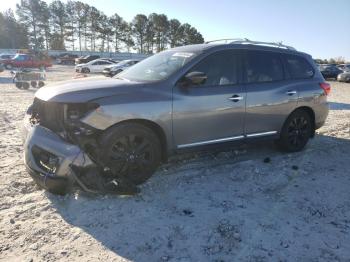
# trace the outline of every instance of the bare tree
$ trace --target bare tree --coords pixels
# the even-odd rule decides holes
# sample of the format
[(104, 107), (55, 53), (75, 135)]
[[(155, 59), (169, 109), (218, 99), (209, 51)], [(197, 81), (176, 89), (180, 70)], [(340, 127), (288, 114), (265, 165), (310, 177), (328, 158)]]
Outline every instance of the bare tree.
[(182, 24), (176, 19), (169, 20), (165, 14), (160, 14), (152, 13), (148, 17), (143, 14), (137, 14), (129, 24), (121, 17), (117, 14), (108, 17), (96, 8), (80, 1), (68, 0), (66, 3), (62, 0), (53, 0), (48, 7), (46, 2), (42, 0), (22, 0), (16, 7), (16, 12), (19, 18), (19, 22), (21, 27), (28, 31), (28, 42), (35, 48), (50, 48), (65, 49), (65, 46), (74, 51), (78, 45), (78, 51), (88, 50), (95, 51), (97, 47), (102, 51), (110, 51), (120, 52), (123, 48), (129, 51), (134, 49), (141, 53), (150, 53), (162, 51), (167, 48), (187, 44), (202, 43), (204, 40), (201, 34), (193, 27), (187, 23)]
[(133, 34), (136, 40), (136, 42), (139, 48), (139, 52), (142, 53), (144, 52), (144, 45), (147, 35), (147, 31), (148, 21), (147, 16), (146, 16), (142, 14), (137, 14), (139, 15), (136, 15), (131, 24)]

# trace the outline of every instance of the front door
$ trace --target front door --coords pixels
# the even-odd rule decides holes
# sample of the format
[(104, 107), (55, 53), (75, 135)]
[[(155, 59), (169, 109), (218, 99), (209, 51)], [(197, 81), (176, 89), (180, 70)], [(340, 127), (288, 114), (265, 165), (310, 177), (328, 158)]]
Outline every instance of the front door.
[(240, 83), (239, 70), (238, 66), (239, 62), (239, 57), (233, 50), (226, 50), (213, 53), (206, 57), (186, 73), (195, 72), (201, 72), (206, 74), (207, 80), (201, 84), (195, 85), (190, 85), (185, 87), (178, 85), (174, 87), (173, 104), (173, 136), (175, 145), (179, 148), (184, 148), (217, 143), (242, 139), (244, 135), (245, 95), (245, 91), (243, 87)]

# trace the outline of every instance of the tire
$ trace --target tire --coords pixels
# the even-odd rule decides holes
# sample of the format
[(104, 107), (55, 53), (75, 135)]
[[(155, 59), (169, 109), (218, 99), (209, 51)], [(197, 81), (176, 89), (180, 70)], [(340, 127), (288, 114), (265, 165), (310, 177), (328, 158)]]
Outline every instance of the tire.
[(30, 85), (28, 82), (23, 82), (22, 84), (22, 88), (26, 90), (29, 89)]
[(6, 64), (8, 65), (5, 65), (5, 68), (9, 70), (10, 70), (14, 67), (10, 64)]
[(22, 82), (15, 82), (15, 86), (19, 89), (22, 89)]
[(37, 86), (37, 82), (35, 81), (31, 81), (30, 84), (33, 88), (36, 88)]
[(107, 130), (100, 138), (99, 143), (101, 149), (100, 160), (103, 164), (111, 169), (112, 174), (123, 177), (137, 185), (145, 182), (151, 177), (161, 162), (161, 144), (159, 139), (155, 133), (149, 128), (143, 125), (135, 123), (127, 123), (118, 125)]
[(82, 70), (82, 73), (90, 73), (90, 69), (88, 68), (82, 68), (81, 72)]
[(287, 119), (284, 124), (280, 135), (280, 139), (277, 142), (278, 146), (284, 151), (291, 152), (297, 152), (302, 150), (305, 146), (312, 135), (312, 130), (313, 126), (312, 121), (310, 115), (306, 111), (302, 110), (297, 110), (292, 113)]
[(40, 88), (44, 86), (45, 85), (44, 81), (39, 81), (38, 84), (38, 88)]

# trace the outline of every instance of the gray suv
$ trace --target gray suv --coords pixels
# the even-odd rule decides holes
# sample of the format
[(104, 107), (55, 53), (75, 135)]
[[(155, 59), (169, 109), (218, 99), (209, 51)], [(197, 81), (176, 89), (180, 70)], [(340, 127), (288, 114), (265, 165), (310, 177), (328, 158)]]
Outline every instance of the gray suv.
[(330, 91), (330, 86), (324, 79), (310, 55), (297, 51), (291, 47), (280, 44), (239, 40), (235, 40), (229, 43), (211, 42), (203, 44), (179, 47), (159, 53), (146, 59), (111, 79), (93, 79), (75, 80), (40, 89), (36, 94), (34, 101), (28, 110), (24, 121), (25, 161), (28, 172), (39, 185), (55, 193), (65, 192), (71, 185), (77, 183), (85, 190), (96, 188), (91, 181), (101, 181), (101, 185), (136, 185), (146, 181), (169, 155), (189, 149), (199, 150), (204, 148), (261, 138), (273, 139), (284, 151), (293, 152), (302, 150), (317, 129), (323, 125), (328, 114), (327, 96)]

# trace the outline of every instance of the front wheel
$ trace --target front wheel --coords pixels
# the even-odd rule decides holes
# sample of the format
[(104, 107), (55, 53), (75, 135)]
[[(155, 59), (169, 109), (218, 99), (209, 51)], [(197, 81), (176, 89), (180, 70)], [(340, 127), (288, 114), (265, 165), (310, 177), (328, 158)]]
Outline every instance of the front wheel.
[(143, 125), (135, 123), (124, 123), (111, 128), (104, 133), (100, 140), (101, 156), (101, 161), (106, 167), (110, 168), (113, 174), (117, 176), (126, 178), (135, 184), (141, 184), (150, 178), (161, 162), (161, 144), (159, 139), (155, 133), (150, 129)]
[(280, 139), (276, 142), (284, 151), (291, 152), (296, 152), (300, 151), (304, 148), (312, 134), (312, 129), (313, 127), (310, 115), (306, 111), (302, 110), (297, 110), (290, 115), (287, 119), (283, 126), (280, 136)]
[(82, 68), (81, 72), (82, 70), (82, 73), (90, 73), (90, 69), (88, 68)]

